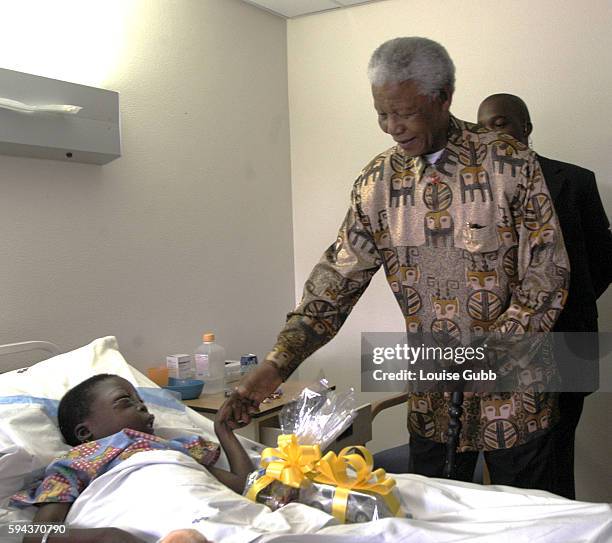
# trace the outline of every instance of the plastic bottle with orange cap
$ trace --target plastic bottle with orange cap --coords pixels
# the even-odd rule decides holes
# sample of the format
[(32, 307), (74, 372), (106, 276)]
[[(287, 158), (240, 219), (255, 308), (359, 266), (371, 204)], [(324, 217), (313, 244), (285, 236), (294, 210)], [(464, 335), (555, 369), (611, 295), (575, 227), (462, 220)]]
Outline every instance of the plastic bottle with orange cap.
[(215, 334), (211, 332), (207, 332), (202, 335), (203, 342), (196, 350), (194, 354), (195, 369), (196, 379), (200, 379), (204, 381), (203, 395), (213, 394), (223, 392), (225, 385), (225, 349), (220, 345), (215, 342)]

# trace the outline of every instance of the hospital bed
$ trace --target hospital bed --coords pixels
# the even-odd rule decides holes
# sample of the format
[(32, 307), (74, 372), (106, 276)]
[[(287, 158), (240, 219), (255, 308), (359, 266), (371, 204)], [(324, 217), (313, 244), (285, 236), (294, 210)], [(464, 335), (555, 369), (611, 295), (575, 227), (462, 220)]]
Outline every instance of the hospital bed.
[[(70, 525), (83, 527), (120, 526), (151, 542), (173, 529), (191, 527), (201, 530), (213, 542), (322, 542), (478, 542), (612, 542), (612, 509), (609, 504), (595, 504), (572, 501), (544, 492), (435, 479), (409, 474), (394, 475), (405, 518), (388, 518), (360, 524), (341, 525), (323, 511), (299, 504), (291, 504), (274, 512), (262, 505), (251, 502), (224, 487), (188, 458), (172, 451), (151, 451), (133, 456), (94, 481), (73, 505), (67, 519)], [(126, 362), (119, 351), (114, 337), (105, 337), (68, 353), (58, 354), (59, 348), (46, 342), (35, 342), (36, 350), (52, 357), (31, 366), (19, 361), (19, 368), (0, 374), (0, 541), (20, 541), (7, 535), (9, 524), (31, 520), (35, 509), (16, 510), (9, 507), (8, 497), (36, 478), (51, 460), (70, 448), (62, 441), (55, 419), (57, 403), (66, 390), (97, 372), (119, 374), (134, 383), (156, 417), (156, 433), (167, 438), (196, 433), (214, 440), (212, 422), (164, 394), (153, 382)], [(240, 437), (251, 458), (257, 460), (263, 445)], [(27, 345), (11, 344), (0, 348), (0, 353), (23, 356), (22, 350)], [(228, 467), (222, 455), (219, 467)], [(0, 359), (0, 369), (9, 368)]]

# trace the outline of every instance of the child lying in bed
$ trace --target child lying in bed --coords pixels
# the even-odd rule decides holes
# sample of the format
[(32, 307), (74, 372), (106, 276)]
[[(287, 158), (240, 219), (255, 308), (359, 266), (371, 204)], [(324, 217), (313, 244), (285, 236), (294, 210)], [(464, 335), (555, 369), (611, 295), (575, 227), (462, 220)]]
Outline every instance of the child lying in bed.
[[(154, 450), (175, 450), (191, 456), (220, 481), (236, 492), (242, 493), (248, 473), (253, 469), (250, 459), (233, 433), (233, 424), (229, 421), (233, 403), (228, 401), (220, 408), (214, 423), (215, 432), (228, 458), (231, 472), (214, 467), (220, 453), (219, 446), (198, 436), (168, 440), (154, 436), (153, 417), (130, 382), (116, 375), (100, 374), (86, 380), (67, 392), (59, 404), (58, 413), (59, 427), (67, 443), (73, 447), (68, 453), (51, 463), (46, 470), (44, 480), (38, 487), (18, 493), (12, 497), (13, 505), (38, 505), (34, 523), (64, 522), (73, 503), (84, 489), (97, 477), (105, 473), (125, 459), (139, 452)], [(133, 543), (141, 540), (125, 531), (116, 528), (68, 529), (68, 534), (53, 536), (46, 539), (36, 536), (24, 539), (24, 543), (60, 540), (64, 543), (77, 542), (94, 542)], [(196, 541), (191, 534), (185, 537), (184, 541)], [(173, 541), (181, 541), (181, 534), (175, 535)]]

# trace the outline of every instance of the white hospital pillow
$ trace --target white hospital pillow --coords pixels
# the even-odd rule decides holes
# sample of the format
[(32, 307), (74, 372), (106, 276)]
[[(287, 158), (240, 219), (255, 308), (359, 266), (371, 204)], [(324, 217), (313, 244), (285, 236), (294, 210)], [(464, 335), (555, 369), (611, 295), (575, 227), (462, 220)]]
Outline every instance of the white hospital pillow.
[(26, 395), (43, 398), (60, 399), (66, 391), (94, 374), (103, 373), (115, 373), (129, 380), (133, 377), (125, 360), (118, 350), (116, 338), (111, 336), (95, 340), (89, 344), (72, 351), (64, 353), (38, 363), (28, 368), (13, 371), (0, 375), (0, 396), (17, 395)]

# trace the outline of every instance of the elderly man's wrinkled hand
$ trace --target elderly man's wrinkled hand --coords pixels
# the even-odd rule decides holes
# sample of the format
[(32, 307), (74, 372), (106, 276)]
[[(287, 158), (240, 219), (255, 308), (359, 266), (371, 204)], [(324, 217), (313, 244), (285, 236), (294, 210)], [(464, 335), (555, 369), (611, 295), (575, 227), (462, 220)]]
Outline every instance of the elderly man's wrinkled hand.
[(249, 414), (256, 412), (258, 405), (281, 385), (282, 381), (278, 368), (271, 362), (265, 360), (242, 379), (236, 390), (237, 394), (245, 400), (248, 400), (248, 410)]
[(250, 423), (251, 417), (249, 413), (250, 401), (240, 397), (235, 391), (224, 403), (217, 412), (214, 423), (215, 427), (215, 431), (220, 431), (227, 430), (232, 431), (236, 429), (244, 427)]

